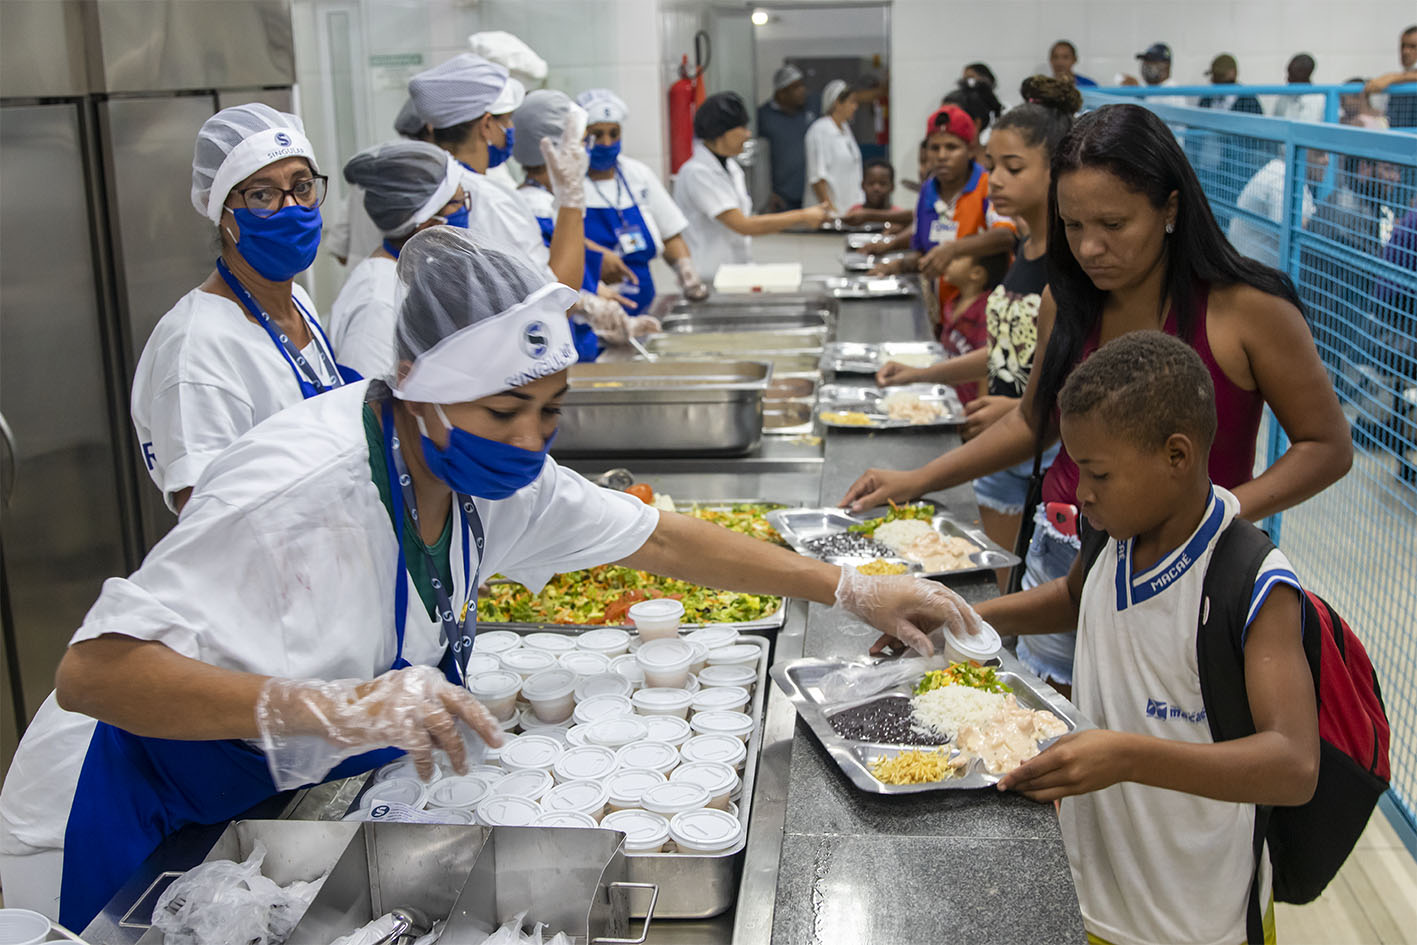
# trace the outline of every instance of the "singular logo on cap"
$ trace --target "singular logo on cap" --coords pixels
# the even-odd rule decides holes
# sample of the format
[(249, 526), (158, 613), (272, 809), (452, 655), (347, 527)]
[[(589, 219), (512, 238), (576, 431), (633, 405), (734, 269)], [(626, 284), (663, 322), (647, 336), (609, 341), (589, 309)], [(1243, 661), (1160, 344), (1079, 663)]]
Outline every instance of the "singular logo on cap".
[(287, 147), (291, 145), (291, 139), (288, 134), (282, 132), (278, 132), (274, 139), (277, 144), (282, 147)]
[(538, 360), (544, 358), (549, 350), (549, 332), (546, 325), (538, 320), (528, 323), (524, 328), (521, 343), (522, 348), (527, 355)]

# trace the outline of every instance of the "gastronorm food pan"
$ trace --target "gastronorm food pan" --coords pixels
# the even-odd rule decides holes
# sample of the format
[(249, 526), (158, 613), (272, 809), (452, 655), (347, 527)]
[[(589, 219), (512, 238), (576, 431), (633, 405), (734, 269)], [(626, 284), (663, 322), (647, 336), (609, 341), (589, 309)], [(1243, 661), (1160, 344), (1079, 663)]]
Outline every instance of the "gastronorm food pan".
[(752, 354), (772, 352), (820, 352), (829, 332), (823, 324), (817, 326), (777, 330), (753, 330), (745, 325), (737, 329), (702, 333), (663, 333), (652, 335), (644, 339), (645, 347), (654, 354), (666, 357)]
[(912, 275), (870, 276), (863, 273), (843, 276), (812, 276), (807, 278), (813, 287), (819, 287), (835, 299), (848, 300), (913, 296), (919, 294), (918, 278)]
[(800, 329), (826, 329), (829, 337), (833, 324), (833, 314), (827, 309), (799, 309), (784, 307), (747, 307), (740, 309), (721, 308), (670, 312), (660, 318), (663, 332), (671, 334), (759, 331), (776, 332)]
[(944, 359), (944, 347), (938, 342), (891, 342), (879, 343), (833, 342), (827, 344), (823, 351), (820, 364), (821, 370), (842, 373), (874, 374), (891, 359), (908, 359), (912, 366), (923, 366)]
[[(944, 385), (924, 384), (904, 385), (886, 388), (865, 387), (830, 384), (822, 387), (818, 397), (818, 417), (824, 425), (844, 429), (902, 429), (963, 424), (967, 418), (955, 389)], [(935, 419), (914, 421), (906, 419), (893, 419), (889, 416), (887, 400), (892, 397), (913, 397), (924, 403), (938, 408), (941, 412)], [(848, 422), (831, 415), (845, 413), (864, 415), (864, 422)]]
[(746, 311), (828, 311), (834, 316), (838, 307), (834, 299), (824, 291), (814, 288), (804, 291), (785, 293), (715, 293), (702, 300), (692, 301), (677, 295), (661, 295), (656, 298), (649, 313), (662, 320), (667, 315), (680, 312), (693, 313), (714, 313), (731, 310)]

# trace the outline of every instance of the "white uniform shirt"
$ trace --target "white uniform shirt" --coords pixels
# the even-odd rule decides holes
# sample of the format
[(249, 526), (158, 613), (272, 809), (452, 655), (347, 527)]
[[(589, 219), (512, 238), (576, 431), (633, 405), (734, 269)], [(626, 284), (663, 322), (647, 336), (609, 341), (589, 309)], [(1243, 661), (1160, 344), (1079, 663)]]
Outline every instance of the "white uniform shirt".
[(810, 125), (805, 136), (806, 187), (803, 197), (803, 207), (810, 207), (820, 203), (812, 185), (818, 181), (825, 181), (829, 188), (832, 203), (836, 210), (843, 213), (852, 207), (864, 203), (862, 155), (858, 144), (849, 126), (840, 128), (830, 116), (823, 116)]
[(528, 180), (514, 192), (534, 218), (554, 220), (556, 214), (554, 196), (551, 192), (538, 183)]
[(463, 168), (460, 184), (471, 200), (468, 227), (469, 233), (479, 245), (517, 256), (544, 273), (549, 282), (556, 280), (549, 266), (549, 249), (543, 242), (540, 229), (532, 214), (514, 192), (478, 173)]
[[(1272, 267), (1280, 266), (1278, 225), (1282, 222), (1285, 212), (1283, 197), (1287, 170), (1285, 160), (1276, 158), (1264, 166), (1246, 184), (1237, 199), (1237, 207), (1273, 221), (1276, 226), (1268, 227), (1242, 214), (1236, 214), (1229, 225), (1228, 239), (1237, 251)], [(1305, 184), (1302, 194), (1302, 222), (1306, 225), (1315, 208), (1312, 190)]]
[[(71, 643), (112, 633), (161, 642), (183, 655), (228, 669), (292, 678), (369, 679), (388, 671), (395, 657), (394, 614), (397, 540), (373, 479), (361, 407), (367, 384), (357, 383), (301, 403), (246, 435), (210, 465), (180, 520), (129, 578), (110, 578)], [(548, 458), (539, 479), (503, 501), (475, 500), (487, 534), (482, 577), (499, 572), (538, 591), (554, 574), (619, 560), (641, 547), (658, 524), (658, 511), (632, 497), (593, 485)], [(60, 847), (94, 720), (59, 709), (51, 694), (23, 737), (0, 795), (0, 851), (15, 855)], [(409, 605), (403, 656), (413, 664), (436, 665), (442, 657), (441, 624), (430, 619), (409, 577)], [(450, 555), (454, 603), (464, 599), (462, 529), (453, 527)]]
[(688, 223), (683, 235), (700, 276), (710, 284), (720, 265), (751, 263), (751, 238), (734, 232), (716, 218), (721, 214), (736, 207), (746, 216), (751, 215), (751, 205), (742, 168), (733, 158), (722, 164), (701, 140), (695, 140), (692, 157), (679, 168), (673, 195)]
[[(1219, 945), (1245, 941), (1248, 895), (1254, 863), (1251, 841), (1256, 808), (1128, 782), (1061, 801), (1060, 824), (1087, 931), (1116, 945)], [(1144, 572), (1133, 573), (1130, 563), (1132, 542), (1109, 542), (1090, 571), (1082, 593), (1072, 701), (1100, 727), (1189, 743), (1212, 744), (1199, 679), (1196, 637), (1203, 581), (1217, 537), (1234, 518), (1240, 504), (1230, 492), (1215, 486), (1202, 523), (1189, 539)], [(1299, 585), (1286, 558), (1276, 550), (1266, 560), (1252, 589), (1250, 621), (1277, 584)], [(1269, 901), (1268, 855), (1263, 856), (1260, 903)]]
[[(174, 509), (173, 495), (195, 484), (207, 464), (228, 445), (264, 419), (304, 399), (292, 366), (262, 326), (249, 319), (244, 308), (225, 298), (194, 288), (160, 319), (144, 347), (134, 377), (130, 412), (144, 460), (168, 507)], [(295, 283), (292, 295), (308, 314), (315, 318), (314, 306), (304, 289)], [(319, 369), (323, 360), (313, 356), (319, 335), (305, 350), (307, 362)]]
[(620, 157), (618, 167), (624, 183), (618, 177), (602, 181), (587, 180), (586, 193), (587, 209), (608, 208), (624, 210), (637, 206), (645, 220), (657, 254), (662, 256), (664, 241), (679, 235), (687, 228), (688, 222), (683, 212), (670, 196), (656, 175), (644, 164), (631, 158)]
[(391, 377), (394, 366), (394, 334), (396, 322), (395, 294), (398, 282), (396, 261), (380, 255), (367, 257), (353, 269), (329, 312), (327, 330), (339, 363), (354, 369), (367, 379)]

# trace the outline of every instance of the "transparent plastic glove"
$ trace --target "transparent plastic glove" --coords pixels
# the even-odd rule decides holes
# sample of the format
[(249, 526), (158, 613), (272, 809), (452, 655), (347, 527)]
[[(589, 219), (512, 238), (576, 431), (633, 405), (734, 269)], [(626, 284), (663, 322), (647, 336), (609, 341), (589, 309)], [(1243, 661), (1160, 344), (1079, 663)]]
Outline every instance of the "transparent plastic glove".
[(566, 117), (566, 125), (561, 137), (554, 142), (549, 138), (543, 138), (539, 143), (557, 206), (561, 208), (584, 209), (586, 204), (584, 183), (589, 167), (589, 154), (584, 145), (586, 121), (586, 111), (573, 103)]
[(837, 590), (835, 607), (857, 616), (884, 634), (896, 638), (923, 655), (932, 656), (935, 648), (928, 638), (931, 633), (942, 627), (958, 636), (978, 634), (981, 627), (980, 618), (961, 597), (941, 584), (907, 576), (866, 576), (849, 566), (842, 568)]
[(466, 771), (468, 749), (458, 722), (462, 722), (484, 741), (493, 746), (501, 745), (500, 727), (491, 714), (463, 688), (450, 684), (434, 666), (416, 666), (384, 673), (372, 680), (296, 680), (273, 678), (266, 683), (256, 705), (256, 718), (268, 764), (277, 788), (284, 790), (321, 780), (340, 761), (368, 751), (391, 746), (408, 751), (420, 777), (427, 781), (434, 774), (434, 749), (444, 750), (458, 773)]
[(692, 301), (698, 301), (707, 298), (709, 292), (708, 288), (700, 279), (689, 257), (681, 257), (672, 264), (684, 297)]
[(579, 308), (602, 342), (613, 345), (623, 345), (627, 343), (632, 327), (630, 318), (622, 306), (615, 302), (590, 293), (582, 292)]
[(631, 334), (636, 338), (660, 332), (662, 328), (661, 322), (652, 316), (644, 315), (631, 318)]

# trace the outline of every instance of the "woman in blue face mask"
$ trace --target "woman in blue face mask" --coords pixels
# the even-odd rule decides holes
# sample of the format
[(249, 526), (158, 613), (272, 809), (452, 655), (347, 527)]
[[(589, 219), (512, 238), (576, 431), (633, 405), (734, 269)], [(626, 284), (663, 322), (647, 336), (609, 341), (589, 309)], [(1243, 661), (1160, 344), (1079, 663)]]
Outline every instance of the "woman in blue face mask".
[(657, 291), (650, 270), (650, 260), (661, 253), (675, 271), (682, 294), (691, 299), (702, 299), (708, 292), (697, 274), (682, 235), (688, 222), (656, 176), (645, 164), (621, 155), (622, 122), (629, 116), (626, 104), (615, 94), (607, 89), (593, 89), (581, 94), (576, 100), (587, 112), (587, 144), (590, 162), (585, 231), (588, 244), (585, 282), (592, 287), (601, 282), (616, 285), (621, 302), (631, 314), (648, 315)]
[(339, 366), (306, 291), (292, 281), (316, 259), (322, 228), (320, 207), (328, 188), (299, 118), (258, 103), (224, 109), (201, 126), (194, 151), (192, 194), (193, 206), (213, 224), (221, 247), (214, 271), (160, 319), (144, 346), (133, 381), (131, 413), (146, 468), (172, 511), (179, 511), (207, 463), (245, 431), (287, 406), (357, 379), (358, 375)]

